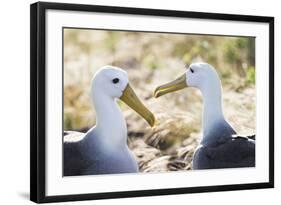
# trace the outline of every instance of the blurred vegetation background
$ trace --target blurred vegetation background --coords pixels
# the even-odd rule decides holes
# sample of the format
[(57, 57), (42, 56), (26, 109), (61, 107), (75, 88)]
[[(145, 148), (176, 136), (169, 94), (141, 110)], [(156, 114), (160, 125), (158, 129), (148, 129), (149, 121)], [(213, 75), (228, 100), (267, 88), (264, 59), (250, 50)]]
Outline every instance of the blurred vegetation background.
[(158, 119), (158, 126), (151, 130), (145, 121), (126, 105), (120, 102), (121, 108), (124, 112), (128, 126), (128, 142), (130, 147), (136, 155), (141, 172), (161, 171), (188, 170), (191, 166), (191, 157), (200, 137), (202, 104), (201, 94), (198, 90), (190, 88), (170, 94), (155, 100), (152, 95), (154, 88), (158, 85), (174, 79), (185, 71), (185, 65), (194, 62), (203, 61), (215, 66), (222, 80), (223, 88), (224, 113), (229, 121), (240, 134), (251, 134), (255, 132), (255, 38), (201, 35), (152, 33), (73, 29), (64, 29), (64, 129), (85, 132), (95, 124), (95, 112), (92, 107), (90, 97), (90, 85), (93, 74), (101, 67), (105, 65), (112, 65), (120, 67), (128, 72), (130, 82), (136, 93), (143, 101), (151, 111), (155, 113)]

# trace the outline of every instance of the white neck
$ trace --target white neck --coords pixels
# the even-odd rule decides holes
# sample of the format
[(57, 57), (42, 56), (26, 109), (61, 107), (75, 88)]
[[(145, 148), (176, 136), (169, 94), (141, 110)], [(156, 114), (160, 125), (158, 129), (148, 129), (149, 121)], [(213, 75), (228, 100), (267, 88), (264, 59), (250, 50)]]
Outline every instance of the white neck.
[(104, 143), (107, 146), (112, 148), (116, 147), (125, 146), (127, 145), (127, 128), (125, 120), (121, 111), (115, 99), (106, 95), (102, 92), (96, 90), (93, 94), (93, 102), (96, 113), (96, 125), (93, 130), (100, 143)]
[(203, 124), (202, 124), (204, 136), (212, 129), (212, 127), (216, 122), (224, 120), (224, 117), (222, 109), (221, 92), (221, 90), (219, 89), (212, 90), (211, 87), (207, 87), (206, 89), (202, 89), (203, 101), (204, 105), (203, 110)]
[(202, 144), (211, 144), (215, 143), (220, 140), (223, 140), (223, 138), (232, 137), (230, 136), (236, 132), (233, 129), (225, 119), (223, 112), (222, 105), (222, 101), (221, 86), (219, 82), (208, 86), (206, 86), (200, 90), (202, 91), (204, 105), (203, 110), (203, 123), (202, 121), (203, 135)]

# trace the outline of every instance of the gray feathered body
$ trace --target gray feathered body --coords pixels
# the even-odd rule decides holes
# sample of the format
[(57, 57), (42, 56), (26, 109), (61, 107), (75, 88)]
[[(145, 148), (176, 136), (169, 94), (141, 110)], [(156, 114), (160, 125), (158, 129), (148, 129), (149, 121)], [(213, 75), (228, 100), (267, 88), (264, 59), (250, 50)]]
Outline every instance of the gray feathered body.
[[(104, 149), (103, 145), (99, 142), (98, 138), (94, 136), (81, 133), (83, 136), (79, 136), (76, 134), (71, 136), (71, 134), (64, 136), (64, 148), (63, 163), (64, 163), (63, 172), (64, 176), (90, 175), (103, 174), (133, 173), (138, 172), (138, 166), (136, 161), (133, 155), (127, 146), (114, 148), (110, 149)], [(79, 140), (73, 139), (79, 137)]]
[(209, 169), (228, 168), (255, 167), (255, 141), (247, 137), (234, 136), (236, 137), (231, 136), (231, 137), (225, 139), (225, 140), (213, 145), (200, 145), (196, 150), (193, 157), (193, 169)]

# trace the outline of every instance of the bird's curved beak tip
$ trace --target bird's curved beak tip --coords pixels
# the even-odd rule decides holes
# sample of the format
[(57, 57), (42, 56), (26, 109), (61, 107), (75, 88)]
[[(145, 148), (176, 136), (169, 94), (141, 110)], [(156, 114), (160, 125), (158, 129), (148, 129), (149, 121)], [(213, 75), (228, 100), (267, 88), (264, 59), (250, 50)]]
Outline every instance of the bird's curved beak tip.
[(150, 125), (152, 129), (156, 127), (157, 121), (156, 117), (153, 115), (151, 122), (148, 122)]
[(153, 93), (153, 95), (156, 99), (157, 98), (160, 96), (159, 87), (160, 86), (156, 87)]

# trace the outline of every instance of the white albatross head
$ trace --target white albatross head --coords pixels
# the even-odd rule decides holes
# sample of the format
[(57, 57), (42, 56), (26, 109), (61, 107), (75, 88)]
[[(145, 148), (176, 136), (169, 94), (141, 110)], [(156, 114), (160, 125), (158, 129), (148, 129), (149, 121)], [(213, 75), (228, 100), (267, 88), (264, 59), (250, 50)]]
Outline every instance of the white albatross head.
[(215, 69), (210, 65), (206, 63), (195, 63), (190, 65), (186, 72), (186, 84), (190, 87), (194, 87), (199, 89), (202, 91), (206, 90), (207, 89), (212, 89), (213, 91), (216, 89), (221, 87), (219, 77)]
[[(139, 99), (130, 85), (127, 72), (120, 68), (111, 66), (104, 66), (96, 72), (93, 78), (92, 83), (92, 94), (94, 102), (100, 101), (101, 107), (106, 110), (105, 102), (101, 102), (105, 99), (114, 100), (117, 98), (121, 100), (134, 110), (140, 115), (149, 123), (152, 128), (155, 123), (155, 118), (152, 112), (147, 109)], [(106, 98), (102, 98), (103, 95)]]
[(105, 66), (101, 68), (95, 73), (95, 74), (92, 81), (92, 90), (94, 93), (97, 89), (101, 92), (102, 92), (109, 97), (114, 98), (120, 98), (122, 95), (129, 82), (127, 72), (117, 67), (109, 66)]

